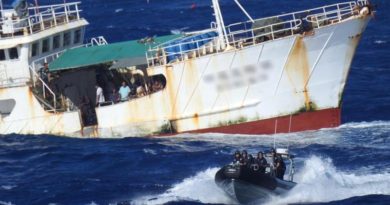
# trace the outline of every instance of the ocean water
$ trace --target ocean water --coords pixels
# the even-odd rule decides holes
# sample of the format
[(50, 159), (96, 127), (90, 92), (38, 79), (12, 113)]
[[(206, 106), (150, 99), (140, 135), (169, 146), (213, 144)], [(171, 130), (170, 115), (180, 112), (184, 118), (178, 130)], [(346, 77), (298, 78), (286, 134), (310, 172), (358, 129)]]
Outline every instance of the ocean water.
[[(291, 152), (297, 155), (295, 179), (299, 184), (284, 197), (269, 199), (268, 204), (390, 204), (390, 12), (390, 0), (377, 0), (377, 13), (364, 34), (352, 65), (348, 83), (344, 95), (342, 110), (344, 124), (338, 128), (270, 136), (251, 136), (212, 134), (192, 135), (187, 134), (166, 138), (130, 138), (109, 140), (103, 139), (75, 139), (45, 135), (37, 136), (8, 135), (0, 137), (0, 205), (23, 205), (27, 204), (48, 205), (73, 204), (77, 205), (130, 204), (236, 204), (214, 184), (214, 175), (220, 166), (230, 162), (233, 151), (245, 149), (254, 153), (260, 150), (269, 150), (276, 138), (277, 146), (289, 147)], [(147, 36), (161, 35), (206, 28), (213, 19), (209, 0), (148, 0), (112, 0), (82, 0), (83, 16), (91, 22), (86, 32), (88, 38), (104, 35), (109, 42), (143, 38)], [(334, 0), (321, 1), (303, 0), (298, 1), (288, 0), (273, 1), (269, 0), (242, 0), (243, 4), (253, 16), (260, 17), (338, 2)], [(231, 0), (220, 0), (226, 23), (244, 20), (244, 16)], [(62, 2), (63, 0), (39, 0), (40, 4)]]

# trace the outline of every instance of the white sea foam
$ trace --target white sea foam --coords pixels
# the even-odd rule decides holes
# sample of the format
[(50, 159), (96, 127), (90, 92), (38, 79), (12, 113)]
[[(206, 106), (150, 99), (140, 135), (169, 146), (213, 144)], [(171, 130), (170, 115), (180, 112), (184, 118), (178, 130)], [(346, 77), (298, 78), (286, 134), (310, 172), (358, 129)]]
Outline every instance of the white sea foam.
[(218, 169), (219, 168), (210, 168), (203, 171), (199, 172), (194, 176), (185, 179), (181, 182), (172, 186), (172, 187), (163, 193), (158, 195), (152, 195), (140, 197), (132, 201), (132, 204), (138, 205), (139, 204), (162, 204), (174, 201), (197, 201), (203, 203), (219, 203), (230, 204), (234, 203), (222, 190), (218, 188), (214, 181), (214, 176)]
[(305, 161), (305, 165), (297, 174), (296, 181), (298, 182), (297, 186), (288, 193), (285, 197), (279, 198), (274, 198), (269, 201), (269, 204), (305, 203), (312, 202), (326, 202), (345, 199), (356, 196), (361, 196), (375, 194), (390, 194), (390, 173), (387, 172), (375, 174), (371, 174), (365, 170), (366, 171), (360, 170), (348, 172), (340, 171), (334, 166), (329, 158), (325, 159), (315, 156), (313, 156), (306, 160)]
[(5, 190), (10, 190), (18, 186), (14, 185), (2, 185), (1, 188)]
[(123, 8), (117, 8), (119, 9), (115, 9), (115, 13), (118, 13), (123, 11)]
[(0, 201), (0, 205), (15, 205), (11, 202), (8, 202)]
[(353, 122), (344, 124), (339, 127), (339, 128), (343, 129), (344, 128), (359, 128), (357, 129), (364, 128), (381, 127), (388, 127), (390, 126), (390, 122), (388, 121), (372, 121), (370, 122)]
[[(209, 147), (195, 147), (188, 144), (187, 142), (194, 141), (203, 141), (218, 147), (223, 146), (248, 147), (248, 145), (255, 145), (272, 147), (275, 140), (276, 146), (283, 147), (287, 147), (295, 145), (302, 146), (302, 145), (317, 144), (329, 145), (338, 144), (342, 141), (348, 140), (351, 134), (358, 136), (363, 136), (362, 131), (370, 130), (372, 135), (378, 134), (389, 133), (390, 131), (390, 121), (373, 121), (371, 122), (353, 122), (344, 124), (336, 128), (329, 128), (313, 131), (309, 131), (293, 133), (285, 133), (270, 135), (243, 135), (221, 134), (215, 133), (193, 134), (181, 134), (174, 136), (166, 137), (164, 141), (160, 143), (166, 146), (175, 147), (187, 152), (194, 152), (209, 149)], [(351, 143), (355, 143), (352, 140)]]
[(387, 43), (387, 41), (381, 40), (375, 40), (374, 43), (377, 44), (383, 44)]
[(146, 155), (147, 154), (156, 155), (158, 153), (156, 151), (152, 149), (144, 148), (143, 151)]
[(89, 203), (85, 205), (98, 205), (96, 202), (92, 201)]
[[(271, 204), (306, 203), (309, 202), (325, 202), (344, 199), (356, 196), (360, 196), (374, 194), (390, 194), (390, 173), (387, 172), (375, 174), (370, 174), (370, 170), (365, 169), (348, 172), (338, 170), (333, 164), (331, 159), (327, 158), (323, 158), (316, 156), (312, 156), (306, 160), (303, 167), (297, 170), (296, 178), (297, 186), (290, 191), (286, 196), (272, 198), (266, 203)], [(214, 184), (214, 176), (218, 168), (210, 168), (203, 171), (199, 172), (194, 176), (185, 179), (163, 193), (158, 195), (153, 195), (143, 196), (133, 200), (131, 204), (162, 204), (175, 201), (197, 201), (203, 203), (234, 204), (235, 202), (231, 199), (220, 189)]]
[(176, 34), (174, 35), (178, 34), (181, 34), (185, 32), (183, 31), (187, 29), (190, 27), (184, 27), (182, 28), (176, 29), (172, 29), (171, 32), (171, 34)]

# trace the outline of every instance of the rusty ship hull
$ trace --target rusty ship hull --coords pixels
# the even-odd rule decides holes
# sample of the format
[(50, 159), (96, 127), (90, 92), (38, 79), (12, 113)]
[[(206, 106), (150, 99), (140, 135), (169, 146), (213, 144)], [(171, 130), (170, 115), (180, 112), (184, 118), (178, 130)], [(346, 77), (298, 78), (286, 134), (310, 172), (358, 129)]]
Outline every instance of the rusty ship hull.
[[(340, 107), (342, 95), (352, 60), (361, 35), (369, 19), (362, 18), (316, 30), (314, 36), (294, 36), (240, 50), (204, 57), (194, 60), (189, 60), (165, 67), (165, 66), (149, 69), (150, 74), (163, 74), (167, 79), (167, 87), (160, 93), (122, 105), (117, 108), (106, 107), (97, 110), (98, 116), (104, 116), (110, 114), (113, 118), (99, 118), (99, 127), (113, 128), (115, 123), (124, 124), (134, 124), (133, 128), (141, 124), (139, 131), (143, 131), (142, 125), (150, 123), (157, 129), (152, 132), (176, 133), (189, 132), (216, 132), (242, 134), (265, 134), (309, 130), (340, 126)], [(258, 66), (259, 73), (250, 73), (258, 78), (253, 85), (240, 87), (240, 84), (233, 79), (226, 82), (215, 80), (208, 80), (209, 76), (227, 74), (237, 71), (234, 69), (249, 66)]]
[(222, 52), (200, 55), (196, 58), (188, 58), (167, 64), (150, 66), (146, 69), (148, 76), (163, 75), (167, 82), (163, 90), (138, 98), (116, 104), (96, 108), (97, 125), (84, 128), (79, 111), (55, 112), (48, 112), (44, 110), (28, 85), (7, 88), (0, 91), (0, 99), (7, 99), (11, 96), (16, 102), (13, 112), (5, 118), (1, 118), (0, 133), (39, 134), (43, 133), (76, 137), (108, 137), (149, 136), (170, 135), (180, 133), (204, 133), (208, 132), (238, 134), (263, 134), (284, 133), (335, 127), (341, 124), (341, 101), (353, 58), (362, 34), (371, 18), (371, 15), (357, 15), (336, 23), (316, 28), (307, 33), (299, 33), (243, 47), (228, 47)]

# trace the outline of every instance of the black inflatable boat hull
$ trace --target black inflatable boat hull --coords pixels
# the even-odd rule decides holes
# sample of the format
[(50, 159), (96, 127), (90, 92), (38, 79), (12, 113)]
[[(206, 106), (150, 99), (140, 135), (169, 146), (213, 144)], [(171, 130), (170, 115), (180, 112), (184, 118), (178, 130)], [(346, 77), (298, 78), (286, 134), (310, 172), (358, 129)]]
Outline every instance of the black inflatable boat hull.
[(222, 189), (232, 198), (243, 204), (254, 203), (258, 204), (267, 200), (271, 196), (280, 195), (284, 194), (294, 187), (296, 183), (288, 181), (280, 180), (268, 174), (263, 174), (246, 169), (237, 169), (230, 166), (225, 166), (218, 171), (215, 176), (215, 181), (218, 186)]

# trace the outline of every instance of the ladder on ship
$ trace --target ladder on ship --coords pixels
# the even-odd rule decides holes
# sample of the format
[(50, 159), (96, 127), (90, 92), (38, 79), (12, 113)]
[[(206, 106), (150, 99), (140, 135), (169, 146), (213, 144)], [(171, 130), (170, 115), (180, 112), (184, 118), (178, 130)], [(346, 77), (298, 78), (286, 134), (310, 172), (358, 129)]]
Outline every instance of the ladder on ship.
[(55, 93), (50, 87), (41, 77), (35, 70), (34, 68), (35, 67), (30, 65), (29, 68), (31, 72), (32, 76), (32, 83), (30, 86), (32, 92), (36, 98), (42, 106), (46, 111), (55, 113), (63, 110), (61, 105), (60, 107), (58, 102), (62, 101), (61, 100), (61, 97), (55, 94)]

